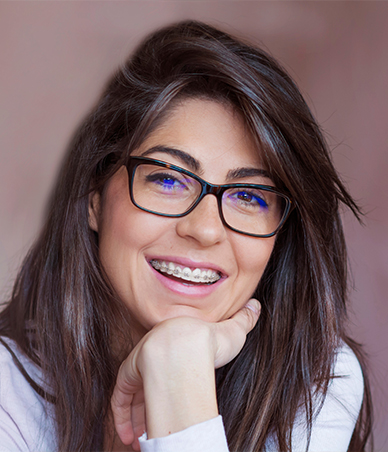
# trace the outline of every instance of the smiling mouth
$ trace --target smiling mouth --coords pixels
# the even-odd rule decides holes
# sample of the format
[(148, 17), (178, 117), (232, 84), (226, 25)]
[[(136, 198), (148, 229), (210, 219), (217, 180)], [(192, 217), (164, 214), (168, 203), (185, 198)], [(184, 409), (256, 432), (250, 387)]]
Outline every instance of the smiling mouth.
[(153, 268), (159, 272), (174, 279), (181, 280), (185, 281), (191, 284), (195, 283), (198, 284), (207, 284), (207, 285), (216, 283), (222, 277), (219, 273), (211, 269), (207, 269), (184, 267), (173, 262), (161, 260), (152, 259), (150, 263)]

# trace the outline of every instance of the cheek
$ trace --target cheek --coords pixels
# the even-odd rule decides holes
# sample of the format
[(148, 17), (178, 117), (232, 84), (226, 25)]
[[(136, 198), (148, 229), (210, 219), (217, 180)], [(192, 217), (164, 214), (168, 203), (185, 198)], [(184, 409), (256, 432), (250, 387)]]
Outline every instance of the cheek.
[(235, 279), (233, 279), (231, 289), (229, 293), (232, 295), (231, 302), (229, 309), (221, 318), (227, 318), (231, 316), (241, 309), (255, 291), (264, 271), (273, 250), (275, 239), (271, 238), (262, 239), (245, 236), (234, 237), (234, 240), (231, 241), (237, 270)]
[(257, 238), (257, 239), (248, 237), (248, 241), (244, 240), (245, 243), (240, 244), (238, 254), (238, 265), (240, 274), (244, 275), (247, 283), (251, 287), (256, 287), (264, 271), (272, 252), (276, 238)]
[(112, 209), (107, 213), (106, 220), (101, 229), (99, 236), (99, 240), (100, 258), (104, 266), (122, 270), (129, 267), (130, 262), (134, 260), (140, 251), (148, 242), (152, 233), (152, 227), (145, 222), (139, 221), (137, 212), (132, 212), (129, 210)]

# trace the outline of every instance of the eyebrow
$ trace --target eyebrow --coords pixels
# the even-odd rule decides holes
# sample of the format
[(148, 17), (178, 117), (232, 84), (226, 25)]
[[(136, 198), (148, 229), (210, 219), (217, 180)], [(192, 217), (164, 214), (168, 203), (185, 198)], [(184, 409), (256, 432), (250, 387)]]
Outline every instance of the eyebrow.
[(267, 178), (271, 179), (271, 178), (270, 174), (265, 170), (260, 168), (246, 167), (247, 168), (243, 167), (244, 168), (239, 168), (232, 170), (230, 170), (227, 174), (226, 180), (229, 181), (237, 179), (248, 178), (246, 177), (258, 176)]
[(159, 152), (160, 153), (165, 153), (170, 155), (176, 158), (188, 166), (191, 171), (196, 172), (200, 174), (204, 172), (200, 163), (200, 162), (189, 154), (181, 150), (172, 147), (168, 147), (159, 145), (160, 146), (155, 146), (147, 150), (140, 155), (144, 157), (151, 154)]
[[(203, 169), (201, 163), (196, 159), (192, 156), (186, 152), (176, 148), (160, 145), (149, 148), (140, 155), (144, 157), (156, 153), (164, 153), (172, 156), (176, 158), (189, 167), (190, 170), (197, 173), (199, 175), (203, 174)], [(249, 177), (258, 176), (267, 178), (271, 179), (270, 174), (265, 170), (260, 168), (246, 167), (242, 167), (231, 170), (229, 170), (226, 177), (226, 181), (229, 182), (232, 180), (241, 179)]]

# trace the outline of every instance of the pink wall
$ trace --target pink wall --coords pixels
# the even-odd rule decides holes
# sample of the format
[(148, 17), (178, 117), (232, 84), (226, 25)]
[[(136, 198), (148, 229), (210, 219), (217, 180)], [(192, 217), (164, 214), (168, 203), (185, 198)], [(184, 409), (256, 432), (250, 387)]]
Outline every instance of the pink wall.
[(349, 214), (344, 214), (354, 285), (351, 295), (351, 329), (358, 340), (365, 344), (370, 356), (377, 420), (375, 430), (377, 451), (388, 450), (388, 414), (388, 391), (385, 386), (388, 373), (388, 306), (385, 299), (388, 289), (388, 181), (388, 126), (388, 2), (301, 2), (211, 1), (160, 1), (97, 2), (0, 2), (0, 144), (1, 154), (0, 177), (0, 297), (9, 291), (15, 270), (39, 229), (44, 205), (67, 141), (74, 128), (96, 99), (107, 77), (142, 37), (157, 26), (185, 18), (204, 20), (261, 43), (285, 64), (298, 83), (328, 135), (336, 163), (351, 191), (364, 207), (367, 214), (364, 228), (357, 224)]

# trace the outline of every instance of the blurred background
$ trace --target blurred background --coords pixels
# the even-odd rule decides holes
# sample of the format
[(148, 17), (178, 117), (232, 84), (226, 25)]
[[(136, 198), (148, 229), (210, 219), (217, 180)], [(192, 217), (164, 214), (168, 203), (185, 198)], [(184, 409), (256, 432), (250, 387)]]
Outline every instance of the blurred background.
[(388, 451), (388, 391), (386, 384), (388, 373), (388, 184), (387, 180), (388, 164), (388, 3), (368, 1), (304, 1), (143, 1), (103, 1), (0, 2), (0, 301), (8, 298), (16, 271), (39, 230), (46, 202), (69, 138), (77, 125), (97, 99), (108, 77), (147, 33), (171, 22), (190, 18), (205, 21), (257, 43), (279, 59), (297, 83), (325, 132), (331, 147), (336, 165), (350, 191), (366, 211), (365, 226), (360, 226), (348, 212), (343, 215), (349, 249), (352, 286), (350, 293), (350, 329), (356, 340), (364, 344), (369, 355), (376, 417), (375, 428), (376, 451)]

